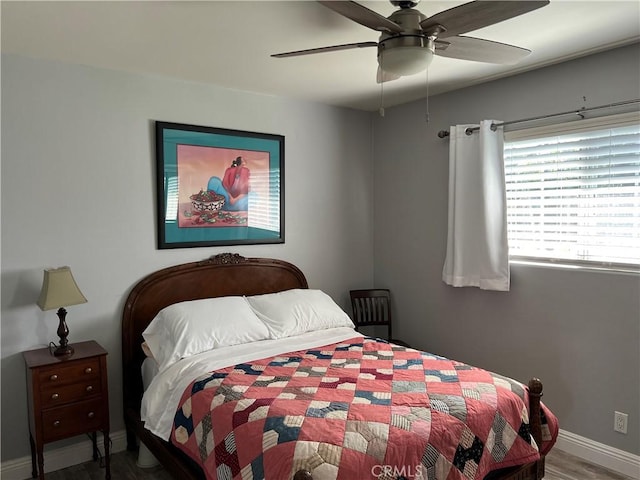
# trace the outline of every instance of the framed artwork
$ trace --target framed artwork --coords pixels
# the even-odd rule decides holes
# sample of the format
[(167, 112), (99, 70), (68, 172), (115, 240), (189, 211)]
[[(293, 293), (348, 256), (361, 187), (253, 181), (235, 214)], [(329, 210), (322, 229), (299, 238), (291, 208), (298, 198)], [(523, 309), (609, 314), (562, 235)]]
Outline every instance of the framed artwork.
[(158, 249), (249, 244), (284, 243), (284, 136), (277, 135), (156, 121), (157, 191)]

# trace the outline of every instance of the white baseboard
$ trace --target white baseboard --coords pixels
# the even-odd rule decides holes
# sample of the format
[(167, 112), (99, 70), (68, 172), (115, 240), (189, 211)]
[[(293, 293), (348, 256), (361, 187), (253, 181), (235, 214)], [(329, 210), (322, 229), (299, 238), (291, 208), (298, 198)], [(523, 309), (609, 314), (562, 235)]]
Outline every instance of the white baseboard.
[(640, 456), (629, 453), (563, 430), (560, 430), (557, 442), (554, 448), (558, 449), (592, 463), (632, 478), (640, 480)]
[[(65, 468), (92, 460), (93, 456), (93, 450), (91, 441), (88, 437), (86, 442), (82, 442), (68, 446), (48, 450), (46, 444), (44, 454), (44, 469), (46, 473)], [(23, 480), (31, 478), (32, 469), (31, 456), (28, 456), (4, 462), (0, 465), (0, 478), (3, 480)], [(112, 444), (111, 449), (112, 454), (126, 449), (126, 432), (124, 431), (115, 432), (110, 434)], [(102, 435), (98, 433), (98, 446), (101, 452), (104, 453)]]
[[(600, 466), (628, 476), (634, 479), (640, 480), (640, 456), (635, 455), (591, 440), (560, 429), (556, 448)], [(87, 438), (87, 442), (50, 450), (45, 449), (45, 473), (68, 467), (91, 460), (93, 452), (91, 443)], [(31, 478), (31, 457), (29, 456), (1, 463), (0, 469), (0, 477), (4, 480), (23, 480)], [(120, 452), (126, 450), (126, 434), (124, 430), (110, 434), (112, 442), (112, 453)], [(98, 445), (102, 447), (102, 437), (98, 436)]]

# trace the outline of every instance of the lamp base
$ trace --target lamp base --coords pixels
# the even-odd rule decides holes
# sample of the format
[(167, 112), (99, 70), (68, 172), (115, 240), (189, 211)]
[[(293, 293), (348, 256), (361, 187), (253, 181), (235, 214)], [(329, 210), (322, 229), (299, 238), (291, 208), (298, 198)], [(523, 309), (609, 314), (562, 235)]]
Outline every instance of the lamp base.
[(73, 347), (70, 345), (60, 345), (53, 351), (53, 355), (56, 356), (69, 356), (73, 355), (74, 351)]
[(54, 352), (54, 356), (69, 356), (74, 353), (74, 349), (68, 343), (67, 337), (69, 332), (67, 325), (65, 320), (67, 312), (65, 308), (62, 307), (58, 309), (57, 314), (59, 318), (59, 325), (57, 331), (60, 340), (60, 344)]

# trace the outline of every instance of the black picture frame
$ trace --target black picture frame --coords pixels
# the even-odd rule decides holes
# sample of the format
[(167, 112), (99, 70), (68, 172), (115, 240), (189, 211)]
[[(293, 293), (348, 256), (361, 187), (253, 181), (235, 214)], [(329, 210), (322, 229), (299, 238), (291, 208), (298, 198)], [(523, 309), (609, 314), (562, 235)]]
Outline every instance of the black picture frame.
[(159, 249), (255, 244), (284, 243), (284, 136), (212, 127), (156, 121), (157, 240)]

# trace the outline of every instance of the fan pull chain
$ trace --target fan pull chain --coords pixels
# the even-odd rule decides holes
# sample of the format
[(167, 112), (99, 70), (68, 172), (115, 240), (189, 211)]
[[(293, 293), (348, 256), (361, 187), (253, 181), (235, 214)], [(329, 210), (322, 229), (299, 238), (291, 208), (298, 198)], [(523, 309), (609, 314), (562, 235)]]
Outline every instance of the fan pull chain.
[[(385, 113), (384, 102), (384, 73), (381, 67), (379, 66), (378, 70), (380, 77), (380, 102), (379, 113), (380, 117), (384, 117)], [(384, 53), (384, 48), (382, 48), (380, 54), (380, 61), (379, 65), (380, 65), (384, 65), (384, 59), (383, 61)]]
[(425, 116), (426, 124), (430, 122), (429, 101), (429, 68), (427, 68), (425, 73), (426, 91), (425, 109), (426, 111)]

